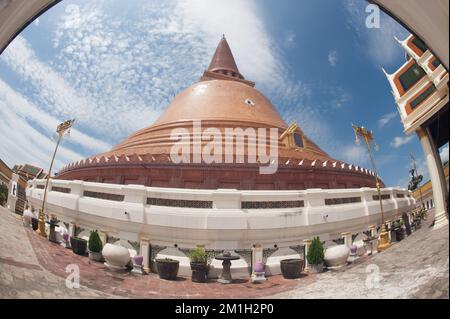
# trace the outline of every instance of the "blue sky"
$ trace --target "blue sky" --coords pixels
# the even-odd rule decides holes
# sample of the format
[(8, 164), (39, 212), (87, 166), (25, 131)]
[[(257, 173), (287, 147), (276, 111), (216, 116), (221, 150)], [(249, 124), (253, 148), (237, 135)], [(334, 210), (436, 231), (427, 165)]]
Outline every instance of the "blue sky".
[[(364, 147), (355, 145), (351, 122), (373, 129), (380, 149), (376, 154), (379, 173), (387, 185), (406, 187), (410, 165), (408, 153), (412, 152), (416, 155), (421, 173), (427, 173), (420, 144), (415, 136), (405, 136), (388, 83), (381, 70), (382, 65), (391, 73), (404, 62), (404, 53), (393, 37), (404, 38), (409, 34), (393, 20), (382, 14), (381, 29), (366, 29), (365, 24), (367, 3), (362, 0), (320, 0), (244, 1), (238, 0), (216, 1), (127, 1), (125, 8), (122, 1), (70, 1), (64, 0), (36, 20), (17, 37), (0, 57), (0, 157), (9, 165), (26, 162), (47, 168), (54, 145), (50, 138), (58, 122), (74, 116), (77, 121), (70, 138), (65, 139), (57, 157), (56, 170), (66, 164), (107, 150), (133, 132), (152, 123), (177, 93), (197, 81), (208, 64), (222, 34), (226, 35), (241, 73), (269, 98), (287, 122), (297, 121), (308, 136), (335, 158), (370, 169), (369, 159)], [(448, 159), (448, 145), (442, 151), (444, 159)]]

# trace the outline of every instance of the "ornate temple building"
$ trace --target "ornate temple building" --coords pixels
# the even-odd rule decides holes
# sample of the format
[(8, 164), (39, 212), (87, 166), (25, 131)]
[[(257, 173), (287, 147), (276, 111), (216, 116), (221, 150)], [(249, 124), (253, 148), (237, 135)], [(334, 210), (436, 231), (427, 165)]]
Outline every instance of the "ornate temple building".
[[(133, 134), (110, 151), (67, 166), (58, 173), (58, 179), (87, 181), (118, 184), (136, 184), (148, 186), (181, 188), (206, 189), (228, 188), (242, 190), (300, 190), (313, 188), (334, 189), (374, 187), (374, 177), (370, 171), (332, 158), (303, 133), (296, 123), (287, 125), (270, 101), (254, 87), (255, 83), (245, 79), (238, 69), (226, 39), (222, 38), (208, 68), (198, 82), (186, 89), (178, 95), (154, 124)], [(170, 156), (174, 141), (170, 139), (173, 129), (187, 129), (191, 142), (200, 132), (193, 132), (193, 121), (201, 121), (201, 130), (218, 129), (224, 135), (227, 128), (236, 129), (236, 148), (231, 161), (226, 161), (224, 157), (214, 163), (196, 162), (192, 159), (197, 155), (193, 149), (188, 163), (173, 163)], [(249, 149), (256, 146), (248, 136), (244, 136), (248, 129), (257, 130), (261, 128), (277, 128), (277, 170), (274, 174), (260, 174), (259, 168), (263, 163), (250, 163), (247, 159)], [(210, 142), (205, 138), (199, 139), (200, 150)], [(236, 156), (238, 146), (243, 151), (243, 160), (239, 161)], [(239, 137), (243, 145), (238, 144)]]
[[(308, 138), (296, 123), (286, 124), (270, 101), (261, 93), (239, 72), (227, 41), (222, 38), (208, 68), (196, 83), (179, 94), (154, 124), (135, 133), (109, 151), (66, 166), (49, 182), (46, 206), (47, 214), (56, 216), (60, 221), (59, 228), (73, 236), (89, 238), (90, 230), (97, 229), (103, 241), (126, 247), (132, 252), (144, 256), (144, 270), (155, 269), (155, 258), (169, 257), (180, 261), (180, 276), (190, 276), (191, 270), (186, 252), (201, 244), (213, 255), (228, 249), (242, 258), (232, 263), (232, 271), (247, 276), (253, 265), (254, 249), (258, 248), (267, 275), (280, 273), (280, 259), (305, 257), (309, 241), (314, 236), (320, 236), (321, 240), (331, 242), (345, 238), (346, 245), (354, 244), (364, 251), (364, 232), (370, 231), (374, 239), (383, 215), (388, 223), (413, 210), (416, 202), (407, 189), (382, 187), (380, 196), (375, 187), (375, 174), (369, 170), (334, 159)], [(28, 183), (27, 197), (33, 208), (40, 208), (44, 197), (45, 179), (36, 179)], [(223, 266), (216, 260), (211, 263), (209, 275), (213, 278)], [(215, 149), (228, 150), (211, 160), (211, 143), (214, 139)], [(231, 151), (228, 138), (216, 140), (210, 136), (228, 136), (231, 130)], [(270, 174), (261, 170), (271, 166), (276, 168)], [(383, 204), (383, 213), (380, 208), (380, 199)], [(180, 155), (179, 150), (189, 151)]]
[(430, 50), (424, 41), (413, 35), (401, 41), (397, 40), (405, 51), (406, 62), (393, 73), (389, 74), (384, 71), (392, 89), (393, 94), (406, 134), (416, 133), (423, 148), (433, 188), (433, 202), (435, 206), (435, 229), (448, 224), (448, 189), (442, 164), (438, 149), (449, 142), (449, 89), (448, 85), (449, 79), (448, 72), (442, 63)]

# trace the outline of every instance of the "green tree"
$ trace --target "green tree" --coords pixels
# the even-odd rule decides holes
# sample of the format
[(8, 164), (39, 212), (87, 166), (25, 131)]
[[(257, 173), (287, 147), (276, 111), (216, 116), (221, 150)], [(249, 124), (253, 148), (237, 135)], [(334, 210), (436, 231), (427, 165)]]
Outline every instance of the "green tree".
[(313, 265), (317, 265), (323, 263), (324, 259), (324, 249), (319, 237), (314, 237), (309, 248), (309, 250), (307, 256), (308, 262)]
[(98, 253), (102, 251), (103, 245), (97, 230), (93, 231), (91, 231), (89, 239), (89, 251)]

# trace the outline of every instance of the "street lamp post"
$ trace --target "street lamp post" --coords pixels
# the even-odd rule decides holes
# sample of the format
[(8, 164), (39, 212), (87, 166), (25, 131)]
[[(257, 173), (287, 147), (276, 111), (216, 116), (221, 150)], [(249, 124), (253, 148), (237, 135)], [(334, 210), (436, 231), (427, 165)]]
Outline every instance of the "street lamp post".
[(379, 181), (375, 163), (374, 156), (372, 151), (371, 142), (373, 142), (376, 150), (378, 147), (374, 140), (373, 132), (368, 130), (362, 126), (360, 127), (352, 124), (355, 134), (356, 141), (359, 145), (359, 139), (362, 138), (366, 144), (368, 152), (370, 156), (372, 166), (375, 177), (376, 185), (380, 207), (381, 213), (381, 229), (378, 242), (377, 250), (380, 252), (390, 247), (389, 236), (386, 227), (384, 219), (384, 213), (382, 200), (380, 183)]
[(58, 134), (58, 138), (56, 146), (53, 155), (48, 173), (46, 178), (46, 182), (44, 190), (44, 194), (43, 198), (42, 207), (39, 213), (38, 224), (38, 228), (36, 232), (40, 235), (46, 238), (45, 225), (45, 208), (47, 193), (48, 186), (50, 178), (53, 165), (57, 150), (64, 134), (66, 132), (72, 127), (75, 120), (73, 119), (71, 120), (67, 120), (63, 122), (58, 125), (56, 131)]

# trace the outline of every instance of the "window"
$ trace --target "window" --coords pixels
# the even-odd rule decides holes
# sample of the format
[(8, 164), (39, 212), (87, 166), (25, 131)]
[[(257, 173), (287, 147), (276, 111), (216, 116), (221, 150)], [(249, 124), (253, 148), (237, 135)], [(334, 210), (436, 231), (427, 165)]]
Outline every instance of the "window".
[[(381, 197), (381, 200), (387, 200), (391, 198), (389, 194), (382, 194)], [(374, 195), (372, 196), (373, 200), (375, 200), (379, 201), (380, 199), (380, 197), (378, 195)]]
[(432, 65), (436, 68), (441, 64), (440, 60), (436, 58), (435, 58), (432, 63)]
[(410, 105), (411, 111), (423, 102), (435, 91), (436, 91), (436, 87), (433, 85), (431, 85), (422, 93), (418, 96), (412, 101), (411, 101)]
[(401, 84), (405, 92), (406, 91), (407, 91), (415, 84), (425, 75), (425, 71), (416, 63), (414, 63), (410, 68), (401, 75), (399, 77), (400, 84)]
[(298, 148), (299, 147), (303, 148), (304, 146), (303, 139), (300, 133), (294, 133), (293, 135), (295, 144)]
[(245, 105), (246, 104), (249, 106), (254, 106), (255, 104), (251, 99), (247, 98), (245, 101)]
[(361, 202), (361, 197), (349, 197), (347, 198), (335, 198), (325, 199), (325, 205), (339, 205), (344, 204), (357, 203)]
[(424, 42), (420, 39), (416, 37), (414, 37), (414, 40), (413, 38), (412, 42), (417, 48), (421, 50), (422, 53), (426, 52), (428, 49)]
[(268, 209), (289, 208), (293, 208), (304, 207), (304, 202), (303, 200), (299, 200), (297, 201), (245, 201), (241, 202), (241, 208), (244, 209)]

